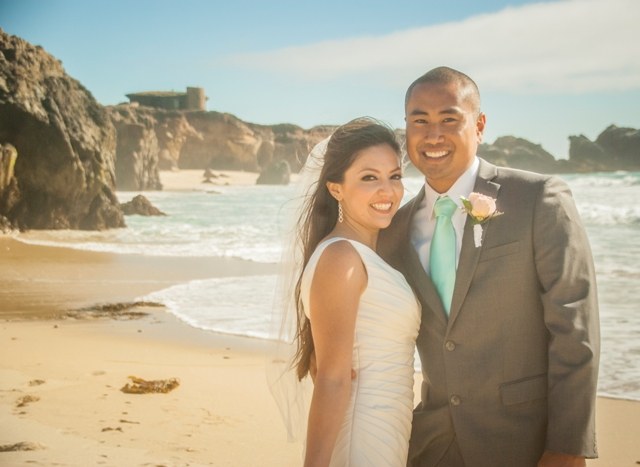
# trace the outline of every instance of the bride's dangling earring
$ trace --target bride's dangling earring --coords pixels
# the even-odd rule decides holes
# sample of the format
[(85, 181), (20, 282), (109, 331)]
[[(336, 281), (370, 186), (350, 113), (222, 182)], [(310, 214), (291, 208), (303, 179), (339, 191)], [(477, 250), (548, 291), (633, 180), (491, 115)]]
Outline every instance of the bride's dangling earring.
[(338, 222), (341, 223), (342, 223), (344, 219), (342, 206), (340, 202), (338, 202)]

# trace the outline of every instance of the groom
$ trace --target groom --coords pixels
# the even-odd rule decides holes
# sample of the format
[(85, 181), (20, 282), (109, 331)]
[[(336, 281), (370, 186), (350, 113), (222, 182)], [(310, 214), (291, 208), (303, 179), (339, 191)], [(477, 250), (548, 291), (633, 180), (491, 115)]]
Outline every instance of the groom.
[[(409, 458), (409, 466), (474, 467), (585, 466), (585, 458), (597, 457), (594, 424), (595, 399), (599, 353), (599, 326), (595, 278), (590, 248), (568, 187), (558, 178), (493, 166), (475, 156), (487, 121), (480, 109), (479, 89), (468, 76), (448, 67), (435, 68), (413, 82), (406, 93), (405, 107), (407, 151), (412, 163), (424, 174), (426, 182), (419, 194), (398, 212), (392, 225), (380, 235), (379, 252), (395, 267), (403, 272), (422, 303), (422, 322), (417, 344), (423, 375), (421, 401), (414, 412)], [(460, 196), (468, 197), (472, 191), (494, 198), (501, 214), (482, 224), (475, 240), (473, 221), (460, 209), (456, 209), (451, 218), (455, 235), (455, 285), (450, 295), (436, 290), (437, 273), (430, 265), (431, 245), (435, 230), (434, 205), (439, 197), (448, 196), (461, 207)]]

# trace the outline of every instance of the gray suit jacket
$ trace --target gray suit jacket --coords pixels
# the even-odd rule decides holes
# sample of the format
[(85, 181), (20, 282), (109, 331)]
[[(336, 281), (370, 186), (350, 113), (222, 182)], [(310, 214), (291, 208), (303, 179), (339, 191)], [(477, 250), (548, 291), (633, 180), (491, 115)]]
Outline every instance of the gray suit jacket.
[(449, 320), (447, 319), (436, 290), (422, 266), (409, 238), (412, 216), (424, 195), (424, 190), (398, 212), (392, 225), (380, 234), (379, 247), (382, 256), (405, 275), (422, 304), (422, 321), (417, 343), (424, 377), (421, 393), (421, 402), (415, 410), (409, 457), (421, 459), (412, 465), (435, 466), (455, 437), (466, 466), (517, 467), (535, 466), (544, 450), (597, 457), (594, 416), (599, 352), (599, 325), (595, 277), (590, 248), (568, 186), (558, 178), (497, 167), (482, 160), (474, 190), (495, 198), (501, 215), (484, 224), (482, 246), (474, 247), (472, 222), (466, 222)]

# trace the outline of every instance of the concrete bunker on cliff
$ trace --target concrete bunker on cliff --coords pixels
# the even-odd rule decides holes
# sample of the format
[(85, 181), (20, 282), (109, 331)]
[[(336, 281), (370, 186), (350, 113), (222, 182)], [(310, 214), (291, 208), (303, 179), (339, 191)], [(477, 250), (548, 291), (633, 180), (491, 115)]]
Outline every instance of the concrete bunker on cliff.
[(132, 104), (135, 102), (141, 105), (145, 106), (170, 110), (184, 110), (205, 111), (207, 98), (203, 88), (195, 87), (187, 87), (185, 92), (163, 91), (151, 91), (126, 94)]

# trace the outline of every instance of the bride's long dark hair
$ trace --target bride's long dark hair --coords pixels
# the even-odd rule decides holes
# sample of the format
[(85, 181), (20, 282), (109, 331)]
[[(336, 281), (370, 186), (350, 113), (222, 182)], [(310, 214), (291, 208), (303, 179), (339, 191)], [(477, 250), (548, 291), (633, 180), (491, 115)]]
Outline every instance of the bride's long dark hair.
[(295, 299), (297, 314), (297, 328), (296, 337), (297, 349), (293, 363), (296, 369), (298, 379), (302, 379), (309, 373), (310, 359), (314, 351), (314, 345), (310, 323), (304, 312), (300, 298), (300, 289), (302, 274), (312, 254), (318, 245), (335, 227), (338, 214), (338, 203), (328, 191), (327, 182), (343, 183), (344, 175), (361, 151), (370, 147), (386, 144), (392, 148), (400, 158), (401, 150), (393, 130), (384, 124), (369, 117), (362, 117), (353, 120), (337, 128), (328, 141), (323, 164), (317, 184), (311, 187), (298, 222), (298, 241), (303, 250), (303, 266), (297, 278), (295, 290)]

